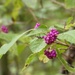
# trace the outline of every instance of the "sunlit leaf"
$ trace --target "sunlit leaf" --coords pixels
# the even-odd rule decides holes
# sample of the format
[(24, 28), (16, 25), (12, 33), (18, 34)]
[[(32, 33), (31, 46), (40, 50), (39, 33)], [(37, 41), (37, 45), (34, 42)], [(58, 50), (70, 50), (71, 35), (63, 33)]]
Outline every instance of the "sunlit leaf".
[(66, 24), (68, 24), (66, 25), (70, 24), (73, 19), (73, 17), (69, 17), (67, 20)]
[(73, 17), (69, 17), (66, 23), (65, 28), (67, 30), (74, 26), (75, 24), (75, 23), (71, 23), (73, 19)]

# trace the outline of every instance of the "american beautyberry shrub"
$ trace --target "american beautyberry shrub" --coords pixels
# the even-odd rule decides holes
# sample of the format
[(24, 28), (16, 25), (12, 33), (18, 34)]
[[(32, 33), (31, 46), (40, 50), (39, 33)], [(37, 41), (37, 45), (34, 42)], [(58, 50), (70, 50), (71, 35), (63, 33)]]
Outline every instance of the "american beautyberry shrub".
[(5, 33), (8, 33), (8, 28), (4, 25), (1, 26), (1, 31)]
[(43, 39), (44, 39), (46, 44), (50, 44), (55, 43), (53, 42), (57, 39), (57, 35), (60, 33), (55, 29), (51, 29), (50, 33), (49, 31), (44, 37), (43, 35)]
[(36, 23), (35, 27), (33, 28), (36, 29), (40, 26), (40, 23)]
[(49, 47), (48, 50), (47, 48), (44, 52), (44, 56), (45, 55), (50, 59), (52, 59), (56, 57), (56, 55), (57, 55), (55, 50), (53, 48), (51, 51)]

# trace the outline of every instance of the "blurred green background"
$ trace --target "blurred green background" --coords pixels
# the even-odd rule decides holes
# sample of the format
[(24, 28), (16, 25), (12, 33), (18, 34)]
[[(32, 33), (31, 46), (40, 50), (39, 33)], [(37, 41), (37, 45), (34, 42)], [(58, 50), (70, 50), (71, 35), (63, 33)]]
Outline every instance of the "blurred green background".
[[(49, 26), (49, 27), (55, 25), (64, 25), (66, 24), (66, 20), (70, 17), (73, 16), (71, 17), (75, 18), (75, 0), (0, 0), (0, 27), (1, 25), (5, 25), (9, 28), (9, 32), (13, 34), (12, 36), (15, 36), (13, 35), (21, 33), (29, 29), (34, 28), (35, 25), (38, 21), (41, 24)], [(27, 58), (32, 52), (31, 52), (29, 47), (24, 44), (24, 43), (26, 42), (21, 40), (21, 42), (19, 41), (17, 41), (21, 43), (16, 47), (16, 46), (15, 44), (15, 48), (13, 48), (3, 56), (0, 60), (0, 75), (61, 75), (60, 73), (61, 69), (61, 65), (62, 66), (60, 62), (57, 58), (53, 60), (49, 60), (49, 62), (47, 63), (43, 63), (43, 62), (39, 60), (38, 55), (31, 64), (21, 73), (21, 71), (24, 66), (25, 62)], [(6, 40), (0, 39), (0, 46), (6, 42)], [(8, 37), (7, 41), (11, 40)], [(29, 42), (29, 37), (28, 39), (24, 39), (24, 40), (28, 40)], [(23, 44), (21, 44), (22, 42)]]

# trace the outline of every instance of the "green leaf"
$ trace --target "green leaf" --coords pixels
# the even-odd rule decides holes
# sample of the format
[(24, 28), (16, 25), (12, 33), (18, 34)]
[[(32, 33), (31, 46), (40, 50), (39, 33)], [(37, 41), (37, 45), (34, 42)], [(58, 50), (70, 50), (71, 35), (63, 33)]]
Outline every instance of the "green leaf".
[(0, 60), (2, 56), (3, 55), (0, 55)]
[(11, 41), (12, 38), (16, 36), (16, 34), (11, 33), (5, 34), (7, 33), (0, 33), (0, 39), (4, 40), (8, 42)]
[(57, 44), (55, 45), (58, 50), (59, 50), (60, 54), (65, 52), (65, 49), (69, 48), (68, 47), (60, 45), (61, 44)]
[(23, 68), (22, 71), (24, 71), (32, 61), (35, 57), (35, 54), (31, 54), (27, 59)]
[(17, 43), (15, 43), (11, 48), (11, 50), (10, 50), (13, 55), (14, 57), (15, 55), (18, 56), (18, 50)]
[(67, 20), (66, 24), (68, 24), (66, 25), (70, 24), (73, 19), (73, 17), (69, 17)]
[(56, 24), (53, 26), (58, 30), (62, 32), (65, 30), (64, 27), (64, 25)]
[(28, 45), (26, 44), (22, 43), (24, 44), (18, 44), (17, 48), (18, 46), (18, 54), (20, 55), (23, 51), (24, 49), (25, 51), (25, 47)]
[(69, 17), (66, 23), (65, 29), (67, 30), (74, 26), (74, 23), (71, 24), (71, 23), (73, 19), (73, 17)]
[(47, 33), (48, 29), (45, 25), (41, 25), (41, 26), (38, 27), (40, 28), (35, 29), (28, 34), (27, 36), (31, 36), (34, 35)]
[(74, 27), (75, 23), (71, 24), (65, 26), (65, 30), (68, 30), (72, 27)]
[(17, 40), (27, 33), (32, 30), (32, 29), (25, 32), (20, 35), (19, 35), (12, 39), (10, 43), (6, 44), (3, 45), (0, 49), (0, 55), (2, 55), (6, 53), (15, 43)]
[(35, 38), (35, 40), (34, 38), (30, 44), (30, 48), (33, 53), (35, 53), (39, 52), (44, 49), (47, 45), (44, 41), (45, 40)]
[(65, 0), (66, 7), (69, 8), (75, 8), (75, 0)]
[(24, 37), (23, 35), (23, 37), (19, 39), (22, 43), (24, 43), (28, 44), (30, 41), (31, 39), (32, 38), (25, 35)]
[(59, 50), (56, 49), (57, 53), (57, 56), (60, 61), (68, 71), (73, 73), (74, 72), (75, 74), (75, 68), (70, 67), (66, 61), (66, 60), (63, 59), (61, 54), (60, 54)]
[(62, 33), (58, 35), (58, 39), (63, 40), (65, 40), (71, 43), (74, 43), (75, 45), (75, 30), (70, 30), (72, 31), (69, 31)]

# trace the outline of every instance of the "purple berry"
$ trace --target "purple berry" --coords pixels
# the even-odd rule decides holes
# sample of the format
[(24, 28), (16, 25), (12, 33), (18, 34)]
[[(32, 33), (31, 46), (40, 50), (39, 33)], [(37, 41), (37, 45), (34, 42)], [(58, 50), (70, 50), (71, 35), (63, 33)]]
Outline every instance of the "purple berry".
[(45, 41), (45, 43), (50, 44), (54, 43), (55, 39), (56, 41), (57, 35), (60, 33), (55, 29), (50, 29), (52, 30), (48, 33), (46, 34), (48, 35), (43, 36), (43, 38)]
[(54, 34), (52, 35), (56, 36), (60, 33), (55, 29), (53, 29), (55, 28), (51, 29), (50, 34)]
[(2, 25), (1, 27), (1, 31), (5, 33), (8, 33), (8, 28), (6, 26)]
[(36, 29), (40, 26), (40, 23), (36, 23), (35, 27), (33, 28)]
[(48, 49), (44, 51), (44, 54), (50, 59), (52, 59), (56, 57), (56, 55), (57, 55), (55, 50), (54, 49), (52, 50), (51, 51), (49, 47)]

